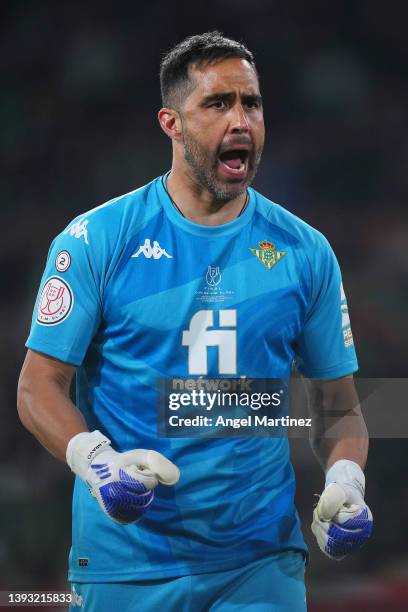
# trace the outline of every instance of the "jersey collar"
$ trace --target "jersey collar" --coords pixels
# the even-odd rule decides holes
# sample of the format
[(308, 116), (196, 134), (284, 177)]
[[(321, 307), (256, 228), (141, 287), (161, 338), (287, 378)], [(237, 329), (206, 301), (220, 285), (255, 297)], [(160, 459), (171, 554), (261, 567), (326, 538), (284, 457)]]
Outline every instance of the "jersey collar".
[(243, 227), (249, 223), (253, 215), (255, 207), (255, 193), (252, 188), (248, 188), (248, 195), (249, 199), (246, 207), (242, 214), (235, 219), (225, 224), (213, 226), (202, 225), (191, 221), (180, 214), (173, 205), (165, 188), (170, 171), (156, 180), (156, 186), (158, 194), (158, 198), (169, 220), (185, 231), (197, 235), (208, 237), (214, 237), (230, 235), (239, 232)]

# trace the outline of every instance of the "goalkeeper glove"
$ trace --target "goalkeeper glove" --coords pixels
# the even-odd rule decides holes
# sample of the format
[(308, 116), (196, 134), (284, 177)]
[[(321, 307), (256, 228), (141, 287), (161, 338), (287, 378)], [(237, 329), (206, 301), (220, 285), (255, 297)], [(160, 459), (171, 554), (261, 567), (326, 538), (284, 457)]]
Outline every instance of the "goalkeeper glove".
[(343, 558), (350, 552), (361, 547), (370, 537), (373, 525), (373, 518), (370, 510), (364, 501), (365, 485), (365, 478), (360, 466), (352, 461), (343, 459), (334, 463), (327, 473), (326, 478), (325, 488), (313, 513), (312, 531), (316, 537), (319, 547), (329, 558), (339, 560)]
[(67, 462), (72, 471), (86, 482), (92, 494), (97, 500), (103, 511), (114, 521), (121, 524), (128, 524), (137, 522), (152, 504), (154, 496), (154, 489), (159, 482), (168, 485), (173, 485), (178, 481), (180, 474), (179, 469), (170, 461), (158, 452), (151, 450), (138, 449), (120, 453), (111, 448), (109, 439), (96, 430), (92, 432), (82, 432), (73, 437), (68, 444), (66, 454)]

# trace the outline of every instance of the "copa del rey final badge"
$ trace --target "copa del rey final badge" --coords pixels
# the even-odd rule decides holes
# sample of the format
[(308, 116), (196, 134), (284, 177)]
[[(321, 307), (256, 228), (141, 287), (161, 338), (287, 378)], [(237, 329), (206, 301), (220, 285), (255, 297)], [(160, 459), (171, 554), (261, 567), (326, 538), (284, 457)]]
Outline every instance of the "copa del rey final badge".
[(274, 266), (286, 255), (286, 251), (276, 251), (273, 243), (267, 240), (263, 240), (258, 243), (259, 248), (251, 248), (249, 249), (267, 269), (271, 269)]
[(60, 323), (68, 317), (72, 309), (73, 303), (73, 293), (71, 287), (61, 278), (57, 276), (53, 276), (46, 280), (42, 290), (38, 305), (37, 318), (37, 322), (42, 325), (56, 325)]

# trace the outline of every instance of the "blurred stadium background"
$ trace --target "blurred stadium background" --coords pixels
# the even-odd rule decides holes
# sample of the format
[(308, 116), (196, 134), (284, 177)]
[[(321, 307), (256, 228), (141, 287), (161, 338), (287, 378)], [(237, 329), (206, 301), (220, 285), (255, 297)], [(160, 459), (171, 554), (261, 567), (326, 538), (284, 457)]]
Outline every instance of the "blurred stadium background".
[[(70, 497), (72, 480), (66, 468), (51, 458), (20, 425), (15, 410), (15, 392), (35, 296), (50, 241), (77, 214), (143, 184), (170, 168), (171, 149), (155, 118), (160, 102), (158, 75), (160, 55), (184, 36), (216, 28), (245, 42), (256, 56), (265, 104), (267, 143), (255, 187), (325, 233), (334, 248), (342, 267), (361, 369), (359, 377), (407, 377), (408, 235), (408, 107), (406, 2), (366, 0), (305, 1), (297, 0), (227, 0), (198, 3), (120, 0), (119, 2), (15, 1), (1, 3), (0, 171), (2, 178), (2, 220), (0, 269), (2, 281), (1, 324), (0, 531), (0, 589), (66, 589), (66, 567), (70, 536)], [(323, 476), (304, 439), (293, 441), (294, 462), (298, 477), (298, 505), (312, 557), (307, 575), (311, 610), (316, 612), (408, 610), (408, 565), (407, 542), (408, 492), (406, 474), (407, 440), (372, 440), (367, 473), (367, 499), (377, 520), (372, 540), (361, 553), (341, 563), (333, 563), (320, 554), (309, 533), (314, 495), (322, 489)], [(382, 408), (392, 416), (392, 404)]]

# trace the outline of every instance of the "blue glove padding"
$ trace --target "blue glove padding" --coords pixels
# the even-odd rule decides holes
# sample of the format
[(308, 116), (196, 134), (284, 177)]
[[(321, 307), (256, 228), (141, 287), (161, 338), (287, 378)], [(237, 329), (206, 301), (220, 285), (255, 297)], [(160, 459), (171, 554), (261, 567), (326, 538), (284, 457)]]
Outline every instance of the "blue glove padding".
[(372, 532), (373, 524), (373, 518), (370, 510), (361, 497), (358, 503), (349, 503), (348, 488), (337, 483), (331, 483), (324, 490), (314, 511), (313, 516), (312, 530), (322, 551), (332, 559), (340, 560), (353, 551), (360, 548), (369, 538)]
[(136, 523), (150, 507), (154, 498), (154, 488), (160, 483), (167, 485), (174, 485), (180, 477), (180, 472), (176, 465), (159, 453), (153, 450), (137, 449), (121, 453), (111, 449), (110, 440), (99, 431), (90, 432), (81, 432), (73, 437), (68, 443), (66, 453), (67, 462), (74, 473), (84, 480), (104, 512), (114, 521), (123, 524)]
[(115, 452), (111, 447), (107, 446), (97, 455), (90, 465), (86, 477), (86, 482), (91, 492), (96, 498), (104, 512), (113, 520), (122, 524), (136, 523), (150, 507), (154, 498), (154, 489), (159, 482), (168, 485), (176, 483), (179, 477), (179, 470), (175, 465), (158, 452), (150, 450), (138, 449), (122, 453)]
[[(131, 476), (129, 472), (131, 468), (119, 468), (117, 477), (112, 481), (111, 466), (107, 463), (99, 463), (94, 462), (90, 467), (94, 474), (93, 483), (86, 481), (91, 492), (97, 499), (99, 503), (108, 516), (114, 520), (122, 524), (127, 524), (137, 522), (149, 508), (154, 498), (154, 491), (148, 487), (135, 477)], [(109, 482), (101, 482), (109, 478)], [(97, 460), (100, 460), (100, 455)]]

